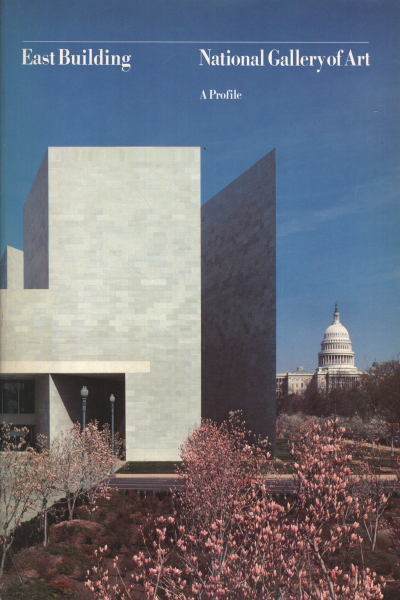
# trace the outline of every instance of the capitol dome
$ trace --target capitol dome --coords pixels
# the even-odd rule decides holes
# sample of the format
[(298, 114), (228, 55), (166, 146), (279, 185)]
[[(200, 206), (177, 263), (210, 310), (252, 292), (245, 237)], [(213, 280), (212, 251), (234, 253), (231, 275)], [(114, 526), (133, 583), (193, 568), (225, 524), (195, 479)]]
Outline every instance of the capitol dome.
[[(340, 314), (336, 303), (333, 315), (333, 322), (326, 330), (321, 345), (321, 350), (318, 354), (318, 366), (315, 373), (305, 373), (302, 367), (298, 367), (296, 372), (277, 373), (277, 396), (283, 396), (293, 394), (302, 395), (310, 390), (317, 390), (324, 395), (328, 393), (335, 388), (352, 388), (359, 385), (363, 374), (355, 365), (354, 353), (348, 330), (340, 323)], [(334, 412), (334, 406), (331, 411)]]
[(326, 330), (321, 345), (321, 350), (318, 354), (318, 367), (317, 372), (322, 373), (357, 373), (358, 371), (354, 363), (354, 353), (352, 349), (352, 343), (347, 329), (341, 323), (337, 305), (336, 303), (333, 315), (334, 321)]
[(324, 336), (324, 340), (329, 340), (333, 338), (336, 339), (343, 339), (348, 341), (351, 343), (348, 331), (344, 326), (340, 323), (339, 318), (340, 313), (336, 312), (334, 314), (335, 320), (337, 317), (337, 321), (334, 321), (334, 323), (328, 327), (326, 331)]

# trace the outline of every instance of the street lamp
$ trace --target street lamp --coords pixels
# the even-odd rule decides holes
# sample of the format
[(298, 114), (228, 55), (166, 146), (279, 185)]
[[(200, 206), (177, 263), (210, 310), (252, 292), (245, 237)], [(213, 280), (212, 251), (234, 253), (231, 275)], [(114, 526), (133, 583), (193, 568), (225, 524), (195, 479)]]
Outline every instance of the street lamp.
[(114, 454), (114, 412), (115, 398), (113, 394), (110, 395), (111, 411), (111, 424), (112, 444), (112, 451)]
[(88, 394), (88, 390), (86, 386), (83, 386), (81, 390), (82, 405), (83, 417), (82, 427), (82, 431), (84, 431), (86, 427), (86, 403)]

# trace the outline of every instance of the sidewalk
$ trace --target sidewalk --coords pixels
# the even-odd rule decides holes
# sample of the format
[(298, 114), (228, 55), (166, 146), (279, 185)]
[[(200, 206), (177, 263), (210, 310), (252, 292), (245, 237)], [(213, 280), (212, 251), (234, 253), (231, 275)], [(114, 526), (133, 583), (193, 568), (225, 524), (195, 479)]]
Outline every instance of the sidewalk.
[(135, 479), (148, 478), (179, 479), (179, 476), (175, 474), (143, 474), (117, 473), (112, 476), (114, 478), (130, 478)]
[[(165, 479), (179, 479), (179, 476), (175, 474), (163, 474), (161, 473), (157, 474), (151, 473), (153, 474), (121, 474), (117, 473), (112, 476), (114, 478), (128, 478), (135, 479), (148, 478), (158, 479), (162, 478)], [(293, 479), (293, 475), (285, 473), (279, 473), (275, 474), (270, 474), (265, 477), (268, 480), (277, 480)], [(396, 479), (396, 476), (393, 472), (392, 474), (378, 474), (375, 476), (379, 479), (390, 480)]]

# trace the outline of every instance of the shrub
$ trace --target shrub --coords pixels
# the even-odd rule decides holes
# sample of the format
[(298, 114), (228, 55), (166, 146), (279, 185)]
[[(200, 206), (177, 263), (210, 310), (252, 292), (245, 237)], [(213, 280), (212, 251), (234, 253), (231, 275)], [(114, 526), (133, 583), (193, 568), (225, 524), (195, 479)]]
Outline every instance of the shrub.
[(52, 588), (48, 583), (41, 579), (32, 578), (25, 584), (21, 583), (19, 580), (9, 585), (7, 590), (2, 593), (2, 600), (57, 600), (57, 596), (54, 595)]

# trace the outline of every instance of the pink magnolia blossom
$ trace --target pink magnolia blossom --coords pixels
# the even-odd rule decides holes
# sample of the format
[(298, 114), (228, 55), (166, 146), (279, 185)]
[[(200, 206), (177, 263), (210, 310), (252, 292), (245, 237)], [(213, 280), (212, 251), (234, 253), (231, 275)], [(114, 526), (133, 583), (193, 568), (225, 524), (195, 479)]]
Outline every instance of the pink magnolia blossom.
[[(351, 493), (351, 458), (343, 442), (343, 432), (331, 421), (324, 426), (317, 424), (304, 434), (293, 451), (297, 460), (295, 478), (297, 493), (292, 503), (284, 506), (271, 496), (265, 474), (273, 470), (272, 461), (267, 457), (267, 441), (253, 440), (238, 417), (234, 413), (230, 421), (219, 427), (208, 421), (192, 434), (182, 449), (182, 468), (179, 473), (184, 481), (184, 488), (174, 495), (176, 510), (173, 520), (156, 519), (151, 533), (145, 539), (147, 550), (133, 557), (133, 580), (143, 583), (147, 600), (197, 600), (222, 598), (230, 600), (362, 600), (382, 598), (381, 585), (370, 571), (353, 565), (348, 574), (332, 564), (332, 556), (341, 548), (348, 548), (362, 543), (358, 532), (361, 505), (357, 497)], [(130, 591), (116, 568), (114, 584), (109, 584), (109, 574), (102, 564), (103, 551), (93, 578), (88, 580), (88, 587), (102, 600), (132, 597)], [(368, 513), (369, 507), (361, 507)]]

